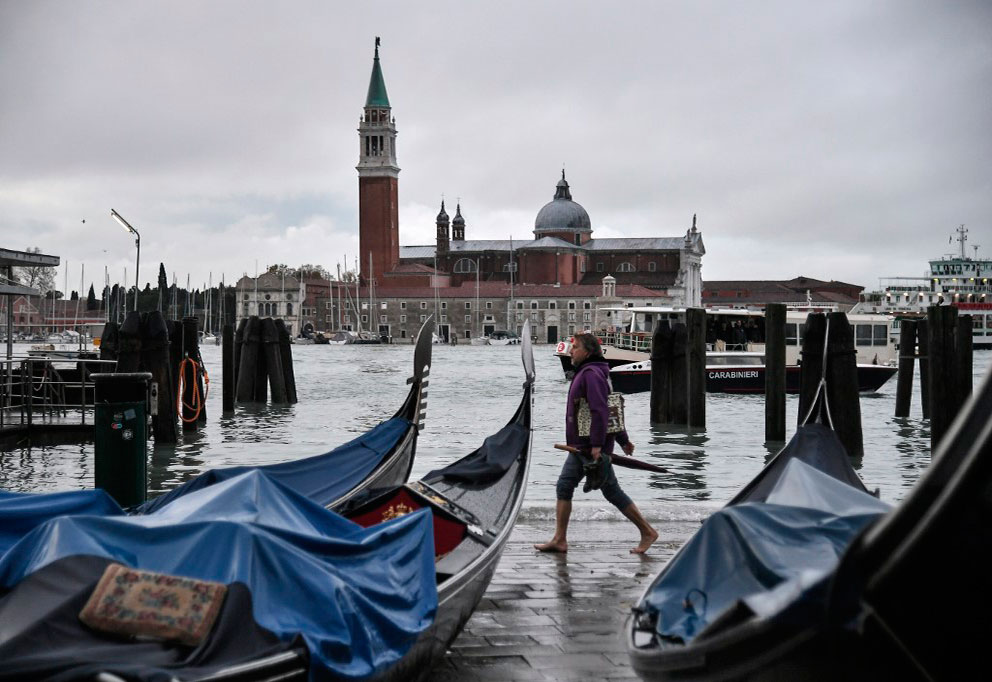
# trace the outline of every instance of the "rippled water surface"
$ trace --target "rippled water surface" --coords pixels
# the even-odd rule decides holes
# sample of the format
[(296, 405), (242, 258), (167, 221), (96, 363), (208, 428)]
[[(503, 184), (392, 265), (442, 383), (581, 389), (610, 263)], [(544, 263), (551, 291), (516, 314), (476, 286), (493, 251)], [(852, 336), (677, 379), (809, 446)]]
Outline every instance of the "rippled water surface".
[[(359, 434), (397, 411), (407, 391), (406, 380), (412, 369), (413, 345), (375, 346), (309, 346), (293, 346), (299, 403), (290, 407), (259, 406), (239, 407), (233, 415), (221, 415), (221, 348), (207, 345), (201, 352), (214, 380), (207, 403), (208, 421), (204, 430), (183, 436), (179, 445), (155, 447), (151, 454), (149, 491), (155, 495), (211, 467), (277, 462), (323, 452)], [(764, 444), (764, 396), (707, 395), (707, 428), (696, 432), (649, 425), (649, 393), (626, 396), (626, 417), (636, 456), (668, 468), (668, 474), (617, 469), (621, 484), (651, 519), (699, 519), (733, 495), (781, 445)], [(430, 380), (426, 429), (421, 435), (413, 474), (416, 478), (471, 451), (511, 417), (520, 399), (523, 376), (519, 347), (435, 346)], [(895, 377), (878, 393), (860, 398), (866, 455), (855, 465), (869, 489), (880, 488), (882, 499), (899, 502), (930, 462), (928, 423), (921, 418), (918, 376), (909, 419), (894, 418)], [(562, 440), (567, 383), (551, 346), (535, 346), (536, 369), (534, 456), (523, 518), (550, 519), (554, 502), (554, 487), (563, 454), (551, 447)], [(93, 486), (93, 444), (77, 444), (0, 452), (0, 488), (21, 491), (57, 490)], [(612, 519), (617, 515), (599, 494), (576, 494), (576, 517)], [(975, 352), (976, 385), (992, 361), (992, 352)], [(797, 397), (787, 396), (788, 436), (796, 429)]]

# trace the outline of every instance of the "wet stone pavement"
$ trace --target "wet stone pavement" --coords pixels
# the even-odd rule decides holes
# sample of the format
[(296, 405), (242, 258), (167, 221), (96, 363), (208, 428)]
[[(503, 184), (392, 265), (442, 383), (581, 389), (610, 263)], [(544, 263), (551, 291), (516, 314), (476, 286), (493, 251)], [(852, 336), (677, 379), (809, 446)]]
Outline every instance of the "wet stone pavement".
[(551, 529), (518, 526), (513, 533), (486, 594), (460, 636), (456, 639), (444, 661), (433, 670), (430, 679), (440, 681), (489, 680), (610, 680), (638, 679), (628, 660), (623, 632), (631, 607), (657, 573), (699, 524), (655, 524), (661, 536), (645, 557), (628, 553), (636, 543), (636, 533), (630, 525), (614, 524), (618, 538), (584, 537), (581, 521), (576, 523), (567, 555), (537, 553), (531, 544), (549, 539)]

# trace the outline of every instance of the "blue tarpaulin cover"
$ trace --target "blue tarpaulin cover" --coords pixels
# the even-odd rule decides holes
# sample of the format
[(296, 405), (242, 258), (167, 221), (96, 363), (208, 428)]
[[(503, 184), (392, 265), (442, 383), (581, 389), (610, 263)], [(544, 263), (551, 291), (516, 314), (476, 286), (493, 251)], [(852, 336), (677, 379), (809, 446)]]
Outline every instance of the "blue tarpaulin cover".
[(145, 503), (138, 508), (139, 513), (152, 513), (184, 495), (232, 478), (251, 470), (259, 470), (322, 506), (328, 505), (347, 493), (365, 478), (378, 465), (411, 425), (408, 419), (394, 417), (381, 423), (361, 436), (326, 453), (303, 459), (270, 465), (254, 466), (241, 466), (210, 470), (160, 496)]
[(58, 516), (77, 514), (104, 516), (121, 516), (125, 513), (116, 502), (102, 489), (45, 493), (20, 493), (0, 491), (0, 556), (36, 526)]
[(400, 658), (433, 620), (437, 605), (431, 516), (424, 509), (366, 529), (326, 509), (256, 469), (179, 498), (158, 513), (141, 516), (78, 515), (56, 517), (41, 523), (0, 557), (0, 594), (40, 568), (65, 557), (88, 555), (110, 558), (132, 567), (226, 583), (241, 582), (251, 590), (255, 620), (285, 641), (301, 633), (311, 655), (311, 679), (361, 678), (378, 673)]
[(661, 574), (644, 599), (641, 607), (658, 614), (656, 630), (661, 637), (689, 642), (730, 607), (741, 601), (756, 613), (767, 617), (800, 598), (813, 598), (810, 588), (834, 568), (844, 550), (867, 524), (890, 509), (889, 505), (799, 460), (791, 460), (765, 502), (750, 502), (723, 508), (712, 515)]

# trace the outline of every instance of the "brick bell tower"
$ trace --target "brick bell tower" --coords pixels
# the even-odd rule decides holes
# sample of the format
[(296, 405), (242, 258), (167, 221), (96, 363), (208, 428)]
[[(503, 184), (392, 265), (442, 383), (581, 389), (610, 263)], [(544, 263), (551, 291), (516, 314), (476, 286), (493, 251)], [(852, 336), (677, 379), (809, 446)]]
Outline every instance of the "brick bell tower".
[(361, 283), (369, 283), (369, 269), (371, 260), (372, 277), (381, 283), (383, 274), (394, 269), (399, 261), (398, 208), (398, 175), (400, 171), (396, 159), (396, 129), (390, 106), (379, 60), (380, 39), (376, 36), (374, 61), (363, 115), (358, 129), (360, 140), (360, 160), (356, 167), (359, 177), (359, 218), (360, 240), (359, 266)]

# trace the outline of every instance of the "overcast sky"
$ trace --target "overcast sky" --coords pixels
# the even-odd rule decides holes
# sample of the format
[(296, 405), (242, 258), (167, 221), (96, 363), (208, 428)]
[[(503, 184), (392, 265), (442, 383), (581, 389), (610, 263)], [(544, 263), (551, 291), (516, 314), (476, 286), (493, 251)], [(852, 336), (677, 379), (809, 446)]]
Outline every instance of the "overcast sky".
[(81, 263), (99, 291), (106, 265), (114, 281), (134, 277), (134, 244), (109, 215), (113, 207), (141, 231), (141, 281), (155, 281), (160, 260), (182, 283), (235, 278), (272, 263), (335, 265), (357, 254), (357, 126), (368, 87), (375, 35), (382, 36), (381, 61), (398, 132), (400, 238), (403, 245), (432, 243), (439, 202), (461, 200), (468, 238), (531, 239), (535, 214), (550, 199), (564, 166), (575, 199), (587, 209), (596, 237), (680, 236), (697, 213), (705, 244), (703, 279), (787, 279), (799, 275), (877, 286), (879, 277), (924, 274), (928, 260), (956, 249), (947, 238), (962, 223), (982, 256), (992, 251), (992, 4), (986, 1), (802, 2), (386, 2), (55, 2), (0, 0), (0, 247), (37, 247), (68, 261), (70, 288), (78, 288)]

